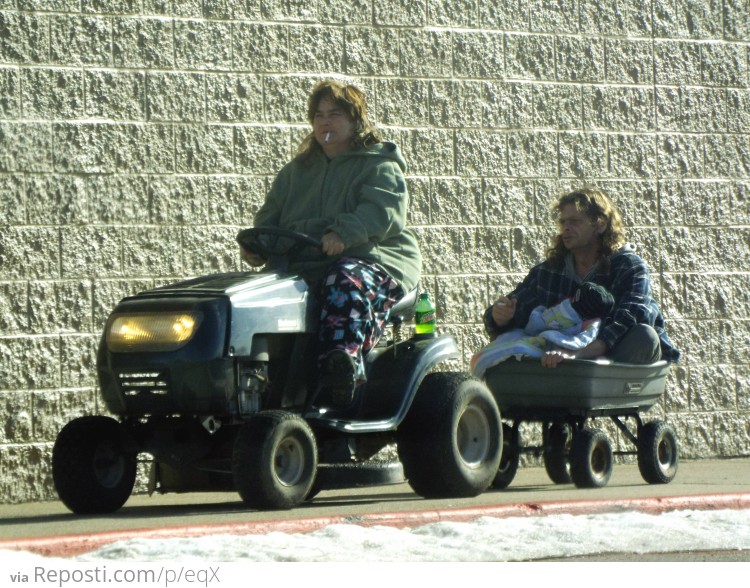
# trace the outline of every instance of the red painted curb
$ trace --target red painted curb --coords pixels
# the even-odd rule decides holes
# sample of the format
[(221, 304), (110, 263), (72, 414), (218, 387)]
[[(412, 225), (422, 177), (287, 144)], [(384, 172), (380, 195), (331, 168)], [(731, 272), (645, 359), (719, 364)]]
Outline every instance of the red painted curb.
[(221, 534), (239, 535), (264, 534), (272, 532), (295, 533), (307, 533), (335, 524), (354, 524), (366, 527), (379, 525), (406, 528), (411, 528), (439, 522), (467, 522), (482, 517), (500, 518), (560, 514), (580, 515), (635, 511), (653, 514), (676, 510), (750, 509), (750, 493), (665, 497), (634, 499), (591, 500), (525, 503), (439, 510), (426, 510), (359, 515), (322, 517), (290, 520), (262, 521), (138, 529), (77, 535), (63, 535), (0, 541), (0, 549), (27, 551), (50, 557), (70, 557), (91, 551), (115, 542), (136, 539), (160, 539), (196, 537)]

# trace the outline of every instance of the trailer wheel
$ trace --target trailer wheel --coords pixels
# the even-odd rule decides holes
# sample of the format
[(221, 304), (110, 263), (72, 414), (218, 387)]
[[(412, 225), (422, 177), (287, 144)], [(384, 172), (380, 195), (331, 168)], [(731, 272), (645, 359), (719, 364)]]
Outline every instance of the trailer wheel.
[(573, 482), (578, 488), (594, 488), (606, 486), (611, 476), (613, 464), (612, 450), (608, 437), (601, 429), (584, 429), (574, 435), (571, 448), (570, 461), (570, 471)]
[(503, 423), (502, 427), (503, 433), (503, 445), (501, 459), (498, 471), (491, 485), (495, 489), (502, 489), (506, 488), (510, 485), (516, 474), (519, 466), (520, 456), (520, 435), (516, 430), (516, 435), (513, 434), (513, 428), (507, 424)]
[(663, 421), (655, 421), (645, 424), (639, 434), (637, 444), (637, 455), (639, 470), (644, 480), (650, 484), (665, 484), (671, 482), (675, 477), (678, 466), (678, 453), (676, 437), (673, 428)]
[(234, 443), (232, 462), (232, 471), (236, 488), (244, 502), (252, 508), (260, 510), (272, 510), (289, 509), (303, 502), (311, 492), (317, 469), (317, 449), (314, 435), (308, 424), (298, 415), (282, 411), (270, 411), (259, 413), (240, 428)]
[(137, 452), (128, 447), (126, 432), (121, 424), (112, 418), (103, 416), (88, 416), (78, 418), (66, 424), (57, 436), (52, 453), (52, 471), (54, 484), (60, 500), (73, 512), (79, 514), (99, 514), (117, 511), (127, 501), (134, 487), (137, 467)]
[(550, 479), (556, 484), (568, 484), (572, 482), (570, 471), (570, 461), (569, 456), (571, 441), (571, 433), (570, 426), (565, 423), (552, 423), (548, 429), (547, 434), (549, 449), (543, 454), (543, 458), (545, 469)]
[(478, 495), (489, 487), (498, 471), (503, 443), (500, 413), (492, 395), (483, 383), (466, 374), (456, 373), (433, 373), (427, 375), (420, 386), (411, 408), (398, 431), (398, 455), (404, 467), (405, 476), (414, 491), (424, 497), (470, 497)]

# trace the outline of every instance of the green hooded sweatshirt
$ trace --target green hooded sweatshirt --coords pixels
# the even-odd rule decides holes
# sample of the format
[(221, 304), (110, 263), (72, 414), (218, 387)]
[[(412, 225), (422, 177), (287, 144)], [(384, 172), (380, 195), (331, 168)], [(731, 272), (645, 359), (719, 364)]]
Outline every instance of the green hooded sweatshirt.
[[(297, 157), (283, 167), (275, 179), (263, 205), (255, 216), (255, 227), (271, 226), (293, 230), (319, 239), (329, 231), (336, 232), (343, 240), (345, 249), (341, 256), (354, 257), (381, 265), (407, 292), (417, 285), (421, 269), (421, 256), (415, 235), (406, 227), (408, 192), (403, 173), (407, 169), (397, 145), (389, 142), (383, 142), (350, 152), (345, 152), (329, 160), (322, 151), (315, 151), (306, 159)], [(313, 280), (322, 279), (325, 268), (335, 259), (328, 257), (320, 261), (292, 264), (289, 268)]]

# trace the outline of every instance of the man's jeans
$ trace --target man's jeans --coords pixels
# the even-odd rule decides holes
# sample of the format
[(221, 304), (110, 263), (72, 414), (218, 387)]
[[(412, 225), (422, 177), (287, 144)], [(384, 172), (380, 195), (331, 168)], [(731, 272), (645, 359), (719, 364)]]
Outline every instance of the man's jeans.
[(659, 336), (655, 330), (651, 326), (644, 324), (638, 324), (629, 330), (612, 351), (606, 356), (616, 362), (636, 364), (648, 364), (653, 363), (661, 359), (661, 349)]

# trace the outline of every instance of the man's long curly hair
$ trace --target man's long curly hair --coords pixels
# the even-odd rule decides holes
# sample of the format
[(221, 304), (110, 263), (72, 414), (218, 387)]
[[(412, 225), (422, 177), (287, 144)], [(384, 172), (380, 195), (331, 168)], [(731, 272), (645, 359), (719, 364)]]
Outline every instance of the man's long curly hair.
[[(553, 214), (559, 217), (564, 207), (571, 204), (575, 206), (577, 210), (583, 212), (593, 223), (602, 220), (607, 226), (601, 237), (601, 257), (606, 258), (626, 244), (626, 239), (621, 215), (608, 196), (602, 191), (592, 187), (586, 187), (566, 194), (560, 197), (552, 208)], [(562, 230), (554, 238), (552, 245), (547, 251), (547, 260), (557, 266), (562, 264), (568, 251), (562, 240)]]
[[(311, 126), (320, 103), (324, 98), (328, 98), (339, 107), (341, 107), (354, 124), (354, 134), (350, 143), (352, 150), (382, 142), (382, 134), (370, 122), (367, 114), (366, 99), (364, 92), (352, 84), (344, 84), (336, 80), (329, 79), (318, 83), (313, 89), (308, 99), (307, 117)], [(304, 160), (316, 151), (323, 151), (321, 147), (315, 138), (313, 131), (303, 139), (298, 148), (297, 152)]]

